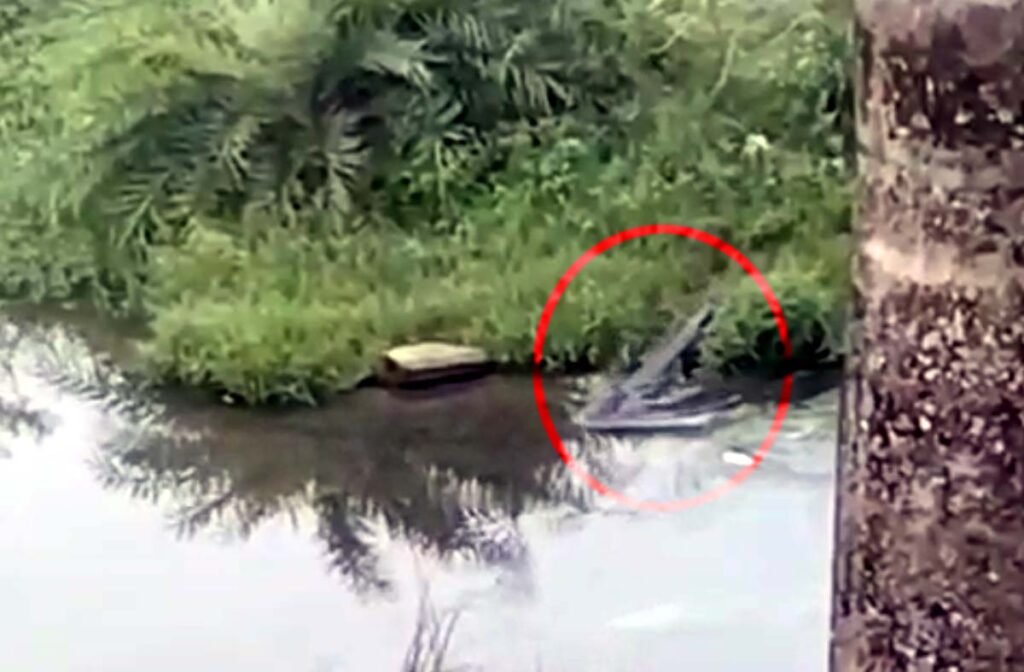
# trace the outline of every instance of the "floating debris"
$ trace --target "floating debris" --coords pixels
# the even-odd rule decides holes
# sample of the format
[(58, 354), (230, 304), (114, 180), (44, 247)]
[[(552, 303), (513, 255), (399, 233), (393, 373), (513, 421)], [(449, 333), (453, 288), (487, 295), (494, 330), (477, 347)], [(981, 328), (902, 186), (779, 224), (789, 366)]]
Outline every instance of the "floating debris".
[(384, 385), (397, 386), (435, 384), (452, 380), (483, 376), (494, 370), (494, 364), (484, 350), (475, 347), (450, 344), (441, 342), (424, 342), (395, 347), (385, 353), (382, 358), (376, 374), (377, 381)]

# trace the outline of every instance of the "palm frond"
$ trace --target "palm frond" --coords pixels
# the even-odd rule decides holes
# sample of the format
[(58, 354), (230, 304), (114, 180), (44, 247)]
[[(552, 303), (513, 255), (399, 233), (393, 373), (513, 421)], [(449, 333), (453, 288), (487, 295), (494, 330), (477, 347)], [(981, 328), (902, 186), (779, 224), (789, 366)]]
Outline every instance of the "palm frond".
[(433, 82), (433, 76), (428, 66), (433, 58), (426, 49), (428, 43), (427, 39), (408, 39), (402, 38), (390, 31), (377, 30), (368, 35), (363, 45), (359, 65), (369, 72), (395, 77), (424, 89), (429, 88)]

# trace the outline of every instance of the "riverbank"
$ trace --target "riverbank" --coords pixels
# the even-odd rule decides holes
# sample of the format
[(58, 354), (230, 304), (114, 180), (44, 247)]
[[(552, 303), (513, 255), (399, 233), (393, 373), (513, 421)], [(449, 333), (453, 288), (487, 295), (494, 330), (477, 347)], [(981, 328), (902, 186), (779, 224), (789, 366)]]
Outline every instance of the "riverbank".
[[(125, 313), (146, 324), (138, 353), (145, 375), (154, 381), (211, 389), (250, 403), (317, 400), (355, 384), (387, 347), (424, 339), (479, 345), (506, 368), (527, 368), (539, 312), (558, 278), (580, 254), (604, 237), (641, 223), (672, 222), (706, 229), (743, 251), (766, 275), (783, 304), (796, 349), (808, 359), (837, 347), (842, 327), (852, 164), (847, 34), (814, 5), (794, 1), (769, 14), (741, 3), (646, 3), (616, 0), (601, 13), (574, 1), (549, 16), (537, 16), (532, 3), (513, 3), (500, 12), (482, 5), (422, 16), (402, 7), (381, 9), (379, 16), (319, 15), (316, 3), (270, 4), (206, 16), (204, 6), (166, 11), (156, 4), (129, 17), (109, 8), (92, 12), (88, 46), (64, 16), (24, 14), (0, 55), (11, 81), (28, 91), (0, 122), (12, 174), (0, 182), (5, 212), (2, 284), (11, 296), (44, 299), (86, 294), (108, 312)], [(596, 260), (574, 281), (555, 315), (547, 340), (548, 368), (609, 367), (636, 357), (680, 315), (693, 311), (713, 289), (727, 299), (704, 350), (711, 366), (771, 367), (778, 355), (772, 318), (757, 288), (720, 254), (688, 241), (663, 236), (627, 243)], [(123, 41), (129, 24), (176, 41)], [(197, 27), (209, 23), (224, 43), (212, 48)], [(123, 91), (67, 77), (127, 81)]]
[[(639, 515), (593, 493), (562, 464), (537, 419), (530, 381), (496, 376), (444, 395), (395, 395), (385, 390), (362, 390), (326, 407), (279, 410), (222, 407), (151, 396), (121, 382), (106, 357), (54, 322), (3, 322), (5, 367), (0, 374), (0, 556), (2, 627), (12, 645), (0, 647), (0, 670), (97, 668), (112, 672), (197, 670), (401, 670), (425, 584), (438, 611), (460, 613), (446, 661), (493, 672), (600, 669), (807, 672), (826, 669), (836, 411), (835, 392), (791, 406), (783, 429), (764, 463), (743, 485), (713, 502), (676, 515)], [(753, 454), (775, 416), (770, 398), (721, 433), (703, 437), (639, 437), (568, 442), (582, 467), (636, 498), (662, 500), (690, 497), (717, 487), (741, 468), (723, 459), (728, 451)], [(547, 388), (556, 422), (572, 427), (556, 402), (568, 391), (554, 383)], [(736, 632), (754, 633), (737, 648)]]

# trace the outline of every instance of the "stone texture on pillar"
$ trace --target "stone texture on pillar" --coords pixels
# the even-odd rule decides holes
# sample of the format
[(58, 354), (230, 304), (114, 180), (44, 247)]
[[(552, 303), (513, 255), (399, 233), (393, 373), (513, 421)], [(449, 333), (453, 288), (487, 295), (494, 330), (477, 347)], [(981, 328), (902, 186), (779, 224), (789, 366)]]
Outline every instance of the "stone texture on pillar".
[(840, 432), (833, 598), (832, 672), (1024, 672), (1024, 213), (1024, 0), (857, 0), (855, 21), (859, 48), (856, 79), (861, 189), (856, 225), (855, 302)]

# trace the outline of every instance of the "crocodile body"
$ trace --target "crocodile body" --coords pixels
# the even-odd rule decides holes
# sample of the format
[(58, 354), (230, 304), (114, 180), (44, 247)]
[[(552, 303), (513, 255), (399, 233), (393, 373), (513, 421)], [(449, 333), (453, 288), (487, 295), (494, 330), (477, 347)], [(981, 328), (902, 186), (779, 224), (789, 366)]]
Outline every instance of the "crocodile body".
[[(575, 418), (576, 424), (586, 431), (609, 433), (640, 433), (644, 432), (705, 433), (735, 421), (740, 406), (776, 402), (779, 389), (777, 385), (754, 380), (712, 381), (710, 374), (694, 374), (684, 371), (682, 377), (676, 368), (680, 360), (695, 361), (698, 348), (714, 315), (714, 304), (709, 304), (686, 322), (673, 328), (669, 337), (652, 350), (633, 374), (601, 391)], [(795, 373), (791, 395), (791, 402), (814, 397), (838, 384), (841, 374), (839, 369), (827, 366), (819, 370)]]
[(652, 350), (638, 369), (623, 381), (613, 384), (603, 391), (578, 414), (576, 421), (583, 429), (598, 432), (676, 431), (706, 428), (723, 414), (739, 405), (741, 396), (718, 390), (706, 390), (691, 380), (685, 380), (682, 385), (672, 369), (682, 360), (696, 358), (698, 348), (714, 315), (714, 304), (709, 304), (690, 319), (670, 331), (670, 336)]

